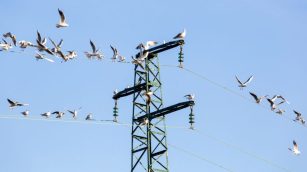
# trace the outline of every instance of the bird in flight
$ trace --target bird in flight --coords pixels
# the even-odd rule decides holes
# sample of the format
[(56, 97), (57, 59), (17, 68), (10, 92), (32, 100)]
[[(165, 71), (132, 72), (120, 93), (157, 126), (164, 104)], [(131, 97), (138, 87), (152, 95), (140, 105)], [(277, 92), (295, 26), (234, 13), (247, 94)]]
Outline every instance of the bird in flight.
[(46, 57), (45, 58), (45, 54), (41, 54), (37, 52), (36, 53), (35, 57), (37, 61), (38, 60), (43, 60), (43, 59), (48, 61), (51, 62), (55, 62), (53, 60)]
[(47, 112), (46, 112), (40, 115), (43, 117), (48, 118), (49, 118), (51, 114), (51, 112), (49, 111)]
[(184, 28), (183, 32), (179, 33), (174, 37), (172, 38), (175, 39), (184, 39), (186, 36), (186, 31)]
[(20, 113), (25, 117), (28, 117), (29, 113), (29, 110), (27, 110)]
[(57, 29), (58, 28), (61, 28), (69, 26), (67, 22), (66, 21), (65, 16), (62, 10), (58, 9), (58, 12), (60, 16), (60, 20), (58, 24), (56, 24)]
[(7, 37), (11, 38), (11, 39), (13, 43), (15, 47), (17, 42), (16, 40), (16, 36), (11, 33), (12, 32), (8, 32), (2, 35), (4, 36), (2, 37), (9, 38)]
[(60, 51), (61, 51), (61, 46), (63, 42), (63, 40), (62, 38), (58, 44), (56, 44), (50, 37), (49, 39), (53, 45), (55, 47), (51, 49), (51, 53), (52, 52), (56, 54)]
[(274, 100), (267, 98), (267, 100), (270, 104), (272, 112), (273, 111), (277, 108), (277, 106), (274, 102)]
[(66, 110), (70, 113), (71, 113), (73, 118), (76, 119), (78, 114), (78, 110), (82, 109), (81, 108), (81, 107), (77, 110)]
[(297, 111), (293, 110), (293, 111), (296, 115), (296, 118), (292, 121), (298, 122), (296, 121), (302, 122), (300, 123), (304, 125), (305, 123), (305, 121), (301, 113)]
[(118, 58), (119, 54), (117, 49), (111, 45), (110, 44), (110, 48), (111, 48), (113, 52), (112, 59), (111, 57), (112, 62), (116, 62), (114, 61)]
[(0, 46), (2, 49), (0, 51), (4, 51), (2, 50), (6, 51), (10, 49), (11, 47), (12, 49), (12, 45), (9, 43), (7, 43), (7, 41), (3, 39), (1, 40), (4, 42), (0, 42)]
[(249, 77), (248, 80), (247, 79), (244, 83), (240, 81), (238, 77), (236, 76), (235, 76), (238, 83), (239, 83), (238, 88), (239, 86), (242, 91), (244, 87), (248, 87), (246, 86), (252, 81), (253, 77), (253, 75)]
[(90, 40), (90, 44), (92, 49), (92, 52), (84, 52), (86, 56), (88, 59), (93, 59), (91, 58), (95, 57), (100, 60), (103, 58), (103, 54), (99, 52), (99, 49), (96, 49), (96, 47), (94, 43)]
[(29, 105), (29, 104), (17, 102), (18, 101), (14, 101), (10, 99), (7, 99), (7, 100), (9, 103), (9, 107), (12, 109), (17, 106), (25, 106)]
[(287, 148), (292, 152), (293, 152), (294, 155), (299, 155), (301, 153), (298, 148), (298, 146), (295, 140), (293, 140), (293, 148)]
[(85, 120), (93, 120), (92, 117), (92, 113), (90, 113), (86, 116)]
[(18, 42), (20, 48), (24, 49), (28, 47), (28, 46), (32, 46), (34, 45), (30, 42), (23, 40)]
[(55, 117), (61, 119), (65, 113), (64, 112), (56, 111), (51, 114), (56, 114), (57, 116)]
[(261, 103), (261, 101), (265, 98), (269, 96), (267, 95), (259, 97), (254, 93), (250, 92), (249, 91), (250, 94), (255, 100), (257, 104)]

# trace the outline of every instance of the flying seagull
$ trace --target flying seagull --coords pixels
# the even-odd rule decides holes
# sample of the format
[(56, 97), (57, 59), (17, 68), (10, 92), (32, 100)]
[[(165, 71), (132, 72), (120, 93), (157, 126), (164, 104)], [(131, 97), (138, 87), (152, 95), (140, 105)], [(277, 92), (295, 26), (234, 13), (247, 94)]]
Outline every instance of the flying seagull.
[(59, 8), (58, 11), (60, 16), (60, 20), (58, 24), (56, 24), (56, 27), (59, 28), (65, 27), (69, 26), (66, 21), (65, 18), (65, 14), (64, 16), (63, 10), (62, 12)]
[(17, 41), (16, 40), (16, 36), (11, 33), (12, 32), (8, 32), (2, 35), (4, 36), (2, 37), (9, 38), (7, 37), (11, 38), (12, 41), (15, 46), (16, 46)]
[(61, 119), (65, 113), (64, 112), (56, 111), (51, 114), (56, 114), (57, 115), (56, 118), (60, 118)]
[(297, 122), (298, 121), (302, 123), (304, 126), (305, 122), (305, 121), (301, 113), (297, 111), (293, 110), (293, 111), (296, 115), (296, 117), (293, 121)]
[(298, 148), (298, 146), (295, 140), (293, 140), (293, 148), (287, 148), (292, 152), (293, 152), (294, 155), (299, 155), (301, 153)]
[(93, 59), (91, 58), (95, 57), (100, 60), (103, 58), (103, 54), (99, 52), (99, 49), (96, 49), (96, 47), (94, 43), (90, 40), (90, 44), (92, 49), (92, 52), (84, 52), (86, 56), (88, 59)]
[(8, 99), (6, 100), (8, 101), (10, 105), (9, 106), (11, 109), (17, 106), (26, 106), (30, 104), (23, 103), (19, 103), (19, 102)]
[(273, 100), (268, 98), (267, 97), (267, 101), (270, 103), (271, 109), (273, 112), (277, 107)]
[(86, 116), (85, 120), (93, 120), (92, 117), (92, 113), (90, 113)]
[(184, 96), (186, 98), (190, 101), (194, 101), (195, 95), (193, 94), (188, 94)]
[(18, 42), (20, 48), (24, 49), (28, 47), (28, 46), (32, 46), (34, 45), (30, 42), (23, 40)]
[(82, 109), (81, 108), (81, 107), (77, 110), (72, 110), (74, 111), (68, 110), (66, 110), (70, 113), (71, 113), (73, 118), (76, 119), (78, 114), (78, 110)]
[(268, 95), (263, 96), (259, 97), (254, 93), (250, 92), (249, 92), (251, 96), (255, 99), (256, 103), (259, 104), (262, 100), (262, 99), (267, 97)]
[(25, 117), (28, 117), (29, 113), (29, 110), (27, 110), (20, 113)]
[(2, 40), (3, 42), (4, 43), (0, 42), (0, 47), (3, 49), (0, 51), (4, 51), (2, 50), (6, 51), (10, 49), (11, 47), (12, 49), (12, 47), (11, 43), (7, 43), (7, 41), (3, 39)]
[(172, 38), (175, 39), (184, 39), (186, 36), (186, 31), (184, 28), (183, 32), (179, 33), (174, 37)]
[(61, 46), (63, 42), (63, 40), (62, 38), (58, 44), (56, 44), (50, 37), (49, 39), (53, 45), (55, 47), (51, 49), (52, 52), (57, 54), (60, 50), (61, 52)]
[(43, 117), (48, 118), (49, 118), (51, 114), (51, 112), (49, 111), (40, 115)]
[(244, 83), (239, 80), (237, 76), (235, 76), (238, 83), (239, 83), (238, 88), (239, 86), (241, 90), (245, 87), (247, 87), (247, 83), (248, 84), (252, 81), (253, 77), (253, 75), (249, 77), (247, 81), (244, 82)]
[(37, 38), (36, 43), (37, 41), (37, 47), (39, 51), (44, 51), (51, 55), (54, 55), (52, 51), (48, 49), (49, 48), (45, 45), (46, 43), (45, 42), (47, 41), (42, 42), (44, 43), (40, 42)]
[(124, 56), (120, 55), (118, 57), (118, 62), (125, 62), (126, 58)]
[(111, 50), (112, 48), (113, 53), (112, 58), (111, 58), (114, 63), (115, 61), (119, 55), (118, 52), (118, 50), (114, 47), (111, 45), (110, 46)]
[(36, 52), (35, 58), (37, 59), (35, 60), (43, 60), (43, 59), (48, 61), (51, 62), (55, 62), (53, 60), (46, 57), (45, 56), (44, 54), (39, 54), (41, 53)]

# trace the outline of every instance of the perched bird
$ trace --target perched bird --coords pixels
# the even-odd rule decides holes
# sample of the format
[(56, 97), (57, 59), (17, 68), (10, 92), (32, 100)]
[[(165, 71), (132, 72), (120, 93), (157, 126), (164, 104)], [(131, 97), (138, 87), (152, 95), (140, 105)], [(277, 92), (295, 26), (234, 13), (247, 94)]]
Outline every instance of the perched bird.
[(267, 98), (267, 100), (270, 104), (272, 112), (273, 111), (277, 108), (277, 106), (272, 99)]
[(28, 47), (28, 46), (32, 46), (34, 45), (30, 42), (23, 40), (18, 42), (20, 48), (24, 49)]
[(94, 43), (90, 40), (90, 44), (92, 49), (92, 52), (84, 52), (86, 56), (88, 59), (93, 59), (91, 58), (95, 57), (100, 60), (103, 58), (103, 55), (100, 51), (99, 53), (99, 49), (96, 49), (96, 47)]
[(140, 123), (141, 127), (142, 126), (149, 124), (149, 119), (148, 118), (144, 118)]
[(7, 41), (3, 39), (1, 40), (4, 42), (0, 42), (0, 47), (2, 52), (3, 50), (6, 51), (12, 48), (12, 46), (9, 42), (8, 44)]
[(238, 88), (239, 86), (241, 90), (245, 87), (247, 87), (247, 83), (248, 84), (252, 81), (253, 77), (253, 75), (249, 77), (247, 81), (244, 82), (244, 83), (239, 80), (237, 76), (235, 76), (238, 83), (239, 83)]
[(195, 97), (195, 95), (193, 94), (188, 94), (184, 96), (186, 98), (190, 101), (194, 101)]
[(55, 62), (53, 60), (46, 57), (45, 56), (44, 54), (39, 54), (41, 53), (36, 52), (35, 58), (37, 59), (35, 60), (43, 60), (43, 59), (48, 61), (51, 62)]
[(113, 95), (115, 95), (119, 92), (118, 91), (116, 88), (113, 92)]
[(92, 117), (92, 113), (90, 113), (86, 116), (85, 120), (93, 120)]
[(112, 48), (113, 54), (111, 59), (114, 63), (115, 61), (118, 57), (119, 55), (117, 49), (111, 45), (110, 46), (111, 50)]
[(183, 32), (179, 33), (174, 37), (172, 38), (175, 39), (184, 39), (186, 36), (186, 31), (184, 28)]
[(17, 106), (26, 106), (30, 104), (22, 103), (8, 99), (6, 100), (9, 102), (9, 106), (11, 109)]
[(81, 107), (77, 110), (72, 110), (74, 111), (68, 110), (66, 110), (70, 113), (71, 113), (73, 118), (76, 119), (78, 114), (78, 110), (82, 109), (81, 108)]
[(281, 115), (286, 111), (282, 109), (281, 109), (277, 109), (276, 113), (280, 115)]
[(11, 39), (13, 43), (15, 47), (17, 42), (16, 40), (16, 36), (11, 33), (12, 32), (8, 32), (2, 35), (4, 36), (2, 37), (9, 38), (7, 37), (11, 38)]
[(58, 24), (56, 24), (56, 27), (59, 28), (65, 27), (69, 26), (66, 21), (65, 16), (63, 12), (63, 10), (62, 12), (59, 8), (58, 11), (60, 16), (60, 20)]
[(254, 93), (250, 92), (249, 92), (251, 96), (255, 99), (256, 103), (259, 104), (262, 100), (263, 99), (268, 97), (268, 95), (263, 96), (259, 97)]
[(49, 39), (53, 45), (55, 47), (51, 49), (51, 53), (52, 52), (56, 54), (60, 51), (61, 51), (61, 46), (63, 42), (63, 40), (62, 38), (58, 44), (56, 44), (50, 37)]
[(292, 152), (293, 152), (294, 155), (299, 155), (301, 153), (298, 148), (298, 146), (295, 140), (293, 140), (293, 148), (287, 148)]
[(146, 51), (149, 47), (154, 46), (158, 44), (158, 42), (154, 41), (147, 41), (144, 47), (144, 48)]
[(143, 93), (143, 94), (146, 98), (146, 103), (148, 106), (151, 102), (151, 97), (153, 94), (154, 93), (150, 90), (148, 90), (148, 91)]
[(51, 114), (51, 112), (49, 111), (40, 115), (43, 117), (49, 118)]
[(144, 60), (136, 58), (135, 59), (132, 55), (131, 59), (132, 57), (132, 62), (130, 63), (140, 66), (144, 71), (145, 69), (142, 63)]
[(301, 113), (297, 111), (293, 110), (293, 111), (296, 115), (296, 117), (293, 121), (297, 122), (297, 121), (304, 125), (305, 123), (305, 121)]
[(57, 115), (56, 118), (60, 118), (61, 119), (65, 113), (64, 112), (56, 111), (51, 114), (56, 114)]
[(25, 117), (28, 117), (29, 113), (29, 110), (27, 110), (20, 113)]

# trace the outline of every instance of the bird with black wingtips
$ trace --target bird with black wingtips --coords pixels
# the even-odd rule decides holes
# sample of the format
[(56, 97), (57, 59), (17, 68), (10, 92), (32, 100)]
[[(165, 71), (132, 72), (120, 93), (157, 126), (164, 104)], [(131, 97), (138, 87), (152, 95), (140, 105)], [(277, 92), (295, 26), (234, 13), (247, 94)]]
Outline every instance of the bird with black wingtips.
[(18, 42), (20, 48), (24, 49), (28, 47), (29, 46), (33, 47), (34, 46), (31, 42), (23, 40)]
[(61, 51), (61, 46), (63, 42), (63, 40), (62, 38), (58, 44), (56, 44), (50, 37), (49, 39), (53, 45), (55, 47), (51, 49), (51, 53), (52, 52), (56, 54), (60, 51)]
[(305, 121), (301, 113), (295, 110), (292, 111), (295, 113), (296, 117), (293, 121), (298, 122), (302, 122), (300, 123), (304, 125), (305, 123)]
[(293, 152), (294, 155), (300, 155), (301, 153), (298, 148), (298, 145), (294, 139), (293, 142), (293, 148), (287, 148), (292, 152)]
[(113, 54), (111, 58), (111, 59), (114, 63), (117, 58), (118, 58), (119, 54), (117, 49), (111, 45), (110, 44), (110, 48), (112, 49)]
[(255, 100), (257, 104), (261, 103), (261, 102), (263, 99), (268, 97), (268, 95), (258, 97), (255, 93), (249, 92), (250, 94)]
[(271, 110), (274, 111), (277, 107), (277, 106), (272, 99), (267, 98), (267, 100), (270, 104)]
[(50, 114), (56, 114), (57, 116), (55, 117), (61, 119), (65, 113), (60, 111), (55, 111), (52, 113)]
[(92, 113), (90, 113), (86, 116), (85, 120), (93, 120), (92, 117)]
[(103, 56), (103, 55), (100, 51), (99, 53), (99, 49), (96, 49), (96, 47), (93, 41), (91, 40), (90, 39), (90, 43), (92, 50), (92, 52), (87, 52), (89, 51), (84, 52), (87, 58), (89, 59), (93, 59), (93, 57), (95, 57), (99, 60), (102, 60)]
[(67, 22), (66, 21), (64, 13), (62, 10), (58, 9), (58, 12), (60, 16), (60, 21), (59, 21), (57, 25), (56, 23), (56, 27), (58, 28), (62, 28), (67, 27), (69, 26)]
[(20, 113), (25, 117), (29, 117), (28, 116), (30, 112), (31, 111), (27, 110)]
[(11, 43), (7, 43), (7, 41), (3, 39), (1, 40), (4, 42), (0, 42), (0, 45), (1, 51), (6, 51), (12, 48), (12, 47)]
[(51, 112), (49, 110), (48, 112), (42, 113), (41, 116), (47, 118), (49, 118), (51, 116)]
[(76, 119), (78, 115), (78, 111), (82, 108), (81, 107), (77, 110), (66, 110), (70, 113), (71, 113), (73, 118)]
[(239, 86), (242, 91), (245, 86), (246, 88), (248, 84), (252, 81), (253, 77), (253, 75), (249, 77), (243, 84), (242, 80), (241, 82), (237, 76), (235, 76), (238, 83), (239, 83), (238, 88)]
[(14, 101), (10, 99), (7, 99), (7, 100), (9, 103), (9, 108), (13, 109), (14, 107), (21, 106), (26, 106), (30, 104), (25, 103), (21, 103), (17, 101)]
[(186, 29), (184, 29), (183, 32), (179, 33), (174, 37), (172, 38), (175, 39), (184, 39), (186, 36)]
[(6, 32), (8, 33), (3, 34), (3, 37), (8, 38), (9, 37), (12, 41), (15, 47), (17, 43), (16, 39), (16, 35), (14, 35), (10, 32)]

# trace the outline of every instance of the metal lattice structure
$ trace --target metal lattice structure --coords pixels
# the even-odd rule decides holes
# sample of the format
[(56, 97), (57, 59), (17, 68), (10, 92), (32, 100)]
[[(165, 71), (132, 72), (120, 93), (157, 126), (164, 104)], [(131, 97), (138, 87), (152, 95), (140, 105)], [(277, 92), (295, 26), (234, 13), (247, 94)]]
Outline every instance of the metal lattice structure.
[[(183, 40), (179, 40), (166, 43), (147, 50), (149, 53), (144, 65), (136, 64), (134, 70), (134, 87), (125, 89), (112, 96), (115, 101), (114, 118), (116, 121), (118, 115), (117, 100), (122, 97), (133, 95), (132, 127), (132, 131), (131, 135), (132, 139), (131, 160), (131, 172), (137, 172), (141, 171), (150, 172), (168, 172), (169, 170), (168, 166), (167, 141), (167, 136), (165, 122), (165, 115), (184, 108), (193, 106), (195, 101), (189, 101), (180, 103), (164, 108), (163, 109), (162, 88), (162, 83), (160, 79), (160, 73), (158, 53), (159, 53), (175, 47), (180, 46), (180, 50), (182, 51)], [(140, 55), (141, 54), (137, 54), (136, 58)]]

